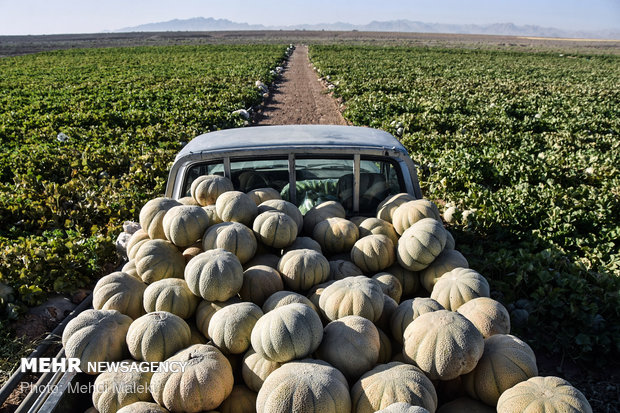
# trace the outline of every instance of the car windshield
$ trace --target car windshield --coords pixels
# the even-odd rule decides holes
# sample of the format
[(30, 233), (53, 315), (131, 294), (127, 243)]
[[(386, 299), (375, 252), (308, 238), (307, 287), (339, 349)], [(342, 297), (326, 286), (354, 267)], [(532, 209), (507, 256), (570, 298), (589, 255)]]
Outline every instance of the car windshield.
[[(351, 216), (354, 212), (354, 161), (353, 156), (325, 157), (317, 157), (305, 155), (295, 156), (295, 191), (291, 191), (291, 180), (288, 158), (260, 159), (230, 159), (230, 177), (236, 190), (247, 192), (255, 189), (269, 187), (276, 189), (285, 200), (292, 202), (304, 213), (317, 204), (331, 200), (340, 202)], [(402, 174), (396, 161), (386, 157), (361, 157), (359, 165), (359, 215), (374, 215), (377, 206), (386, 196), (405, 191)], [(199, 176), (213, 174), (225, 176), (224, 160), (195, 164), (188, 170), (184, 187), (186, 196), (190, 195), (191, 182)]]

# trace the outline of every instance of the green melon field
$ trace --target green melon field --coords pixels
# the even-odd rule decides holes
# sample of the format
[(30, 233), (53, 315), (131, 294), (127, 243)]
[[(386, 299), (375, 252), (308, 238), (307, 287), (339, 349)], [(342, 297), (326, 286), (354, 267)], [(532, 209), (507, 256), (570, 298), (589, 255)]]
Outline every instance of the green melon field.
[[(601, 364), (620, 351), (620, 56), (381, 46), (311, 46), (310, 57), (322, 77), (328, 77), (346, 108), (343, 116), (353, 124), (380, 128), (399, 136), (419, 166), (418, 172), (425, 195), (444, 209), (453, 204), (459, 212), (449, 227), (471, 267), (490, 279), (493, 295), (510, 309), (515, 332), (539, 351), (558, 354), (565, 358)], [(141, 205), (164, 190), (169, 166), (183, 143), (204, 132), (245, 125), (232, 111), (261, 103), (254, 81), (272, 82), (270, 70), (282, 63), (286, 46), (230, 46), (226, 45), (67, 50), (0, 59), (0, 280), (16, 292), (3, 297), (0, 320), (3, 328), (27, 308), (41, 303), (51, 292), (66, 293), (91, 284), (115, 258), (114, 242), (124, 220), (135, 220)]]

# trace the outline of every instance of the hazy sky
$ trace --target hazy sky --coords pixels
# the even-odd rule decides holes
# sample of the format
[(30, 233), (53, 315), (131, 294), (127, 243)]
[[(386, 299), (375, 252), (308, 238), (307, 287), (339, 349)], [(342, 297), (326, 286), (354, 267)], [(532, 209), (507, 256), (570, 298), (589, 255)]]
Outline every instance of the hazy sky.
[(213, 1), (207, 0), (7, 0), (0, 0), (0, 34), (35, 34), (99, 32), (147, 23), (195, 17), (224, 18), (238, 22), (271, 25), (342, 22), (362, 24), (375, 20), (407, 19), (432, 23), (463, 23), (480, 24), (512, 22), (518, 25), (530, 24), (576, 30), (620, 29), (620, 0), (382, 0), (378, 1), (360, 0), (351, 1), (335, 0), (263, 0), (254, 2), (235, 0)]

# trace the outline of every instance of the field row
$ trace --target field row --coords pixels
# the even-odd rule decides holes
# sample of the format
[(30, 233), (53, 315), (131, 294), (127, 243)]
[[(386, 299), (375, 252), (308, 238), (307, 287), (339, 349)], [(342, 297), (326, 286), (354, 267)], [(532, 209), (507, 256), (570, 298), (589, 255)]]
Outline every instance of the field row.
[(500, 300), (510, 305), (517, 330), (537, 347), (579, 358), (620, 350), (620, 243), (620, 104), (620, 60), (616, 57), (512, 52), (383, 47), (315, 46), (310, 49), (311, 59), (321, 75), (335, 85), (334, 93), (346, 103), (345, 117), (354, 124), (382, 128), (398, 135), (420, 166), (419, 172), (425, 196), (442, 204), (454, 204), (463, 213), (450, 228), (457, 233), (457, 246), (470, 260), (470, 266), (492, 279), (492, 286)]

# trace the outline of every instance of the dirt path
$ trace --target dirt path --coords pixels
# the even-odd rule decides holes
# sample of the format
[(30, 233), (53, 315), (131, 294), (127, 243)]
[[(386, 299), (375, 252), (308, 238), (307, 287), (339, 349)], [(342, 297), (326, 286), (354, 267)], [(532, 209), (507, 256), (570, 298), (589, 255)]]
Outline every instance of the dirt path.
[(310, 64), (308, 56), (308, 47), (304, 46), (297, 46), (290, 58), (282, 78), (275, 86), (270, 97), (263, 108), (259, 113), (257, 119), (259, 125), (308, 124), (330, 124), (343, 125), (347, 124), (339, 111), (338, 104), (326, 91)]

